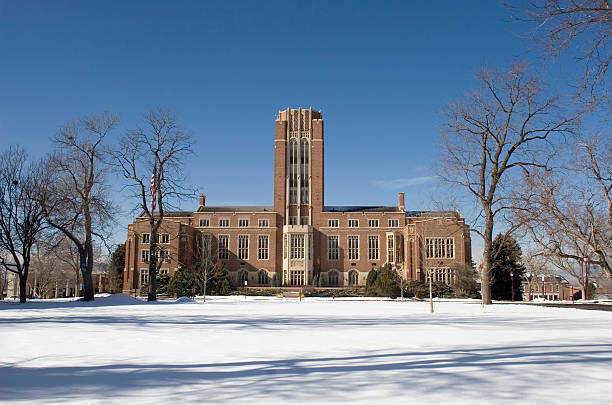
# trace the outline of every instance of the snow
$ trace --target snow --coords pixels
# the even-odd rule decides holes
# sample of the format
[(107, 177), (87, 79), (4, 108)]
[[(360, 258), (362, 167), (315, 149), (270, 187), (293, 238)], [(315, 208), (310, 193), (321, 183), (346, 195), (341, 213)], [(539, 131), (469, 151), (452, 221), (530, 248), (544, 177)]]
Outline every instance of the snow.
[(0, 335), (3, 347), (0, 362), (0, 403), (53, 403), (124, 404), (175, 402), (180, 403), (247, 403), (251, 404), (332, 403), (370, 404), (387, 403), (509, 404), (612, 404), (612, 312), (502, 304), (482, 308), (477, 302), (435, 302), (435, 313), (429, 313), (429, 302), (311, 298), (300, 300), (269, 297), (207, 297), (206, 302), (190, 300), (193, 305), (182, 305), (183, 300), (149, 303), (124, 295), (98, 296), (93, 303), (66, 300), (38, 301), (22, 304), (0, 301)]

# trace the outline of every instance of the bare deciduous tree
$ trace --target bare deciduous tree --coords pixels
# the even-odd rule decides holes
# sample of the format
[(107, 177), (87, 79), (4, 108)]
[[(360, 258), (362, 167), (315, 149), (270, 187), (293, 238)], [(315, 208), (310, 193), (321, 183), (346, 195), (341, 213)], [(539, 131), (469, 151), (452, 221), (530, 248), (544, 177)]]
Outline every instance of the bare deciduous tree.
[[(556, 149), (556, 142), (572, 129), (573, 121), (559, 114), (556, 97), (545, 97), (540, 81), (527, 73), (523, 66), (516, 65), (506, 71), (500, 72), (483, 71), (476, 76), (481, 86), (479, 90), (468, 95), (464, 100), (449, 105), (446, 111), (446, 128), (442, 135), (441, 156), (438, 172), (444, 182), (459, 187), (470, 194), (482, 208), (472, 230), (483, 238), (484, 246), (481, 279), (483, 304), (491, 304), (491, 251), (494, 227), (514, 204), (513, 187), (520, 173), (534, 167), (545, 167)], [(510, 224), (505, 234), (513, 233), (520, 224)]]
[(588, 257), (590, 262), (598, 267), (612, 280), (612, 165), (609, 158), (610, 147), (600, 139), (588, 142), (578, 140), (574, 150), (578, 151), (569, 167), (552, 171), (544, 171), (536, 170), (525, 177), (525, 185), (528, 191), (523, 194), (526, 198), (523, 203), (533, 214), (531, 220), (525, 224), (533, 240), (541, 247), (541, 251), (555, 267), (578, 281), (584, 289), (585, 283), (582, 267), (584, 257)]
[(106, 177), (107, 169), (103, 159), (104, 138), (118, 125), (119, 119), (117, 115), (106, 112), (102, 115), (84, 118), (79, 121), (64, 125), (53, 139), (56, 151), (48, 160), (49, 168), (54, 174), (47, 183), (47, 198), (44, 202), (46, 221), (73, 242), (79, 254), (79, 265), (83, 281), (84, 301), (94, 300), (94, 288), (92, 278), (92, 272), (94, 264), (94, 238), (105, 241), (113, 214), (113, 206), (110, 200)]
[(156, 278), (163, 261), (162, 253), (158, 243), (158, 236), (167, 208), (171, 208), (176, 201), (186, 198), (193, 198), (197, 193), (184, 185), (183, 165), (185, 157), (192, 154), (192, 134), (178, 124), (174, 115), (171, 111), (162, 108), (145, 114), (145, 126), (129, 132), (122, 138), (119, 148), (112, 154), (120, 172), (127, 180), (137, 202), (137, 210), (148, 219), (150, 226), (148, 301), (156, 301)]
[(0, 265), (9, 272), (17, 274), (19, 279), (19, 296), (21, 304), (26, 302), (26, 295), (27, 281), (30, 268), (32, 250), (40, 234), (44, 228), (43, 212), (39, 203), (40, 197), (40, 185), (44, 180), (41, 165), (37, 163), (29, 164), (26, 152), (21, 147), (12, 147), (0, 154)]
[[(526, 13), (527, 19), (535, 24), (534, 37), (541, 41), (549, 54), (556, 56), (571, 48), (578, 59), (584, 62), (583, 87), (593, 97), (598, 98), (602, 97), (609, 98), (608, 70), (612, 59), (612, 3), (608, 0), (531, 0), (528, 10), (520, 10)], [(519, 7), (510, 6), (515, 9)]]

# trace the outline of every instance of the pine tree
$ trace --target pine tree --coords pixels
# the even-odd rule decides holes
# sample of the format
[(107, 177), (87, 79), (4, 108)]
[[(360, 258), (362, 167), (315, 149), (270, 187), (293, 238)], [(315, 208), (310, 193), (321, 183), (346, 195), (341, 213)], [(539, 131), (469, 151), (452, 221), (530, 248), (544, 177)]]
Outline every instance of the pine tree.
[[(491, 287), (491, 293), (492, 299), (501, 300), (512, 300), (512, 282), (514, 285), (514, 299), (518, 301), (522, 300), (522, 283), (525, 273), (525, 268), (522, 263), (522, 252), (520, 247), (514, 238), (498, 234), (493, 242), (491, 252), (491, 268), (493, 281)], [(511, 273), (513, 273), (513, 283)]]
[(110, 282), (111, 292), (117, 293), (122, 291), (123, 281), (123, 275), (125, 263), (125, 244), (119, 244), (113, 253), (112, 253), (110, 265)]

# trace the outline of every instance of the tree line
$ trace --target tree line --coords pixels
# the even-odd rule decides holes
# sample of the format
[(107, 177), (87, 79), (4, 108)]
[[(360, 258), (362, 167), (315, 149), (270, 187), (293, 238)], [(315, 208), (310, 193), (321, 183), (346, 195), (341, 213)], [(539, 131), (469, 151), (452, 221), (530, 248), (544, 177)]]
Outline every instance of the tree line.
[(443, 182), (461, 194), (467, 194), (478, 209), (473, 219), (472, 230), (482, 238), (484, 247), (482, 260), (481, 287), (483, 304), (492, 302), (493, 264), (501, 253), (494, 243), (493, 233), (502, 229), (501, 240), (517, 237), (532, 246), (531, 258), (541, 266), (550, 266), (574, 276), (584, 289), (585, 281), (584, 273), (580, 270), (586, 261), (608, 278), (612, 280), (612, 163), (611, 159), (609, 63), (611, 59), (612, 9), (608, 0), (538, 0), (529, 3), (527, 10), (509, 3), (506, 8), (521, 21), (530, 23), (534, 30), (528, 33), (541, 48), (546, 63), (568, 53), (581, 67), (583, 74), (573, 82), (567, 82), (577, 90), (571, 94), (557, 94), (548, 87), (544, 76), (535, 74), (527, 62), (519, 62), (502, 69), (483, 69), (476, 74), (478, 86), (462, 98), (448, 105), (444, 112), (445, 122), (440, 141), (441, 155), (436, 168)]
[[(52, 152), (40, 160), (30, 160), (24, 147), (12, 146), (0, 154), (0, 267), (19, 278), (19, 302), (25, 302), (29, 272), (34, 258), (47, 258), (61, 249), (69, 249), (71, 254), (59, 257), (79, 257), (74, 266), (82, 281), (84, 300), (89, 301), (94, 299), (92, 276), (95, 261), (100, 257), (100, 245), (109, 248), (109, 240), (118, 208), (110, 197), (110, 173), (119, 174), (127, 181), (123, 191), (136, 201), (135, 210), (147, 218), (151, 227), (149, 274), (151, 278), (148, 300), (156, 300), (155, 279), (161, 264), (161, 256), (157, 236), (165, 211), (182, 198), (194, 196), (196, 191), (185, 186), (182, 167), (184, 158), (192, 153), (192, 134), (179, 125), (173, 113), (167, 109), (161, 108), (145, 114), (142, 126), (128, 131), (121, 136), (118, 145), (110, 145), (110, 134), (117, 130), (120, 122), (118, 114), (108, 112), (62, 125), (52, 139)], [(113, 257), (113, 265), (117, 268), (120, 257)]]

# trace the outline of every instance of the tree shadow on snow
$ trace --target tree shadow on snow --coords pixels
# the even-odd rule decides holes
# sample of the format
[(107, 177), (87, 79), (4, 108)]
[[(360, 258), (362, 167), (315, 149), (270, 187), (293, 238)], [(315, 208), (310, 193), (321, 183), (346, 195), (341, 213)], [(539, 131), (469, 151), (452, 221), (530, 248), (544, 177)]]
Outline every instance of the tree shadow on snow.
[[(36, 368), (10, 364), (0, 365), (0, 398), (5, 401), (19, 400), (52, 402), (68, 399), (108, 400), (115, 396), (144, 398), (148, 395), (161, 395), (155, 389), (163, 389), (164, 400), (178, 400), (187, 398), (192, 402), (221, 402), (265, 399), (302, 401), (316, 399), (328, 401), (341, 400), (359, 391), (379, 387), (379, 401), (398, 395), (405, 395), (398, 402), (409, 401), (408, 393), (415, 395), (441, 395), (450, 398), (469, 398), (499, 400), (534, 398), (541, 384), (559, 384), (558, 370), (578, 370), (567, 378), (580, 378), (580, 370), (612, 366), (612, 344), (574, 344), (561, 347), (541, 346), (507, 346), (428, 351), (420, 351), (346, 356), (190, 364), (114, 364), (98, 366), (73, 366)], [(504, 385), (499, 384), (500, 374), (504, 379)]]

